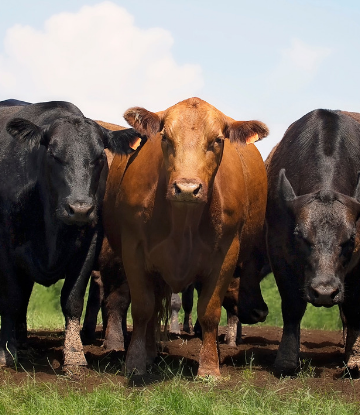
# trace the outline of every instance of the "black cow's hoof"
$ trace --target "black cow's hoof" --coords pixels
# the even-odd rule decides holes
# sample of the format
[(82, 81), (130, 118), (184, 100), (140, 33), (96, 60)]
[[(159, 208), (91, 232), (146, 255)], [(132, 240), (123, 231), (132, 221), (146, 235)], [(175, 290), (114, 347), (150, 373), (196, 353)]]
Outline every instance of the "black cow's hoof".
[(285, 363), (278, 363), (276, 362), (273, 367), (273, 372), (276, 377), (285, 377), (289, 376), (291, 377), (295, 376), (297, 371), (299, 368), (299, 366), (294, 366), (293, 364), (289, 364), (289, 362)]

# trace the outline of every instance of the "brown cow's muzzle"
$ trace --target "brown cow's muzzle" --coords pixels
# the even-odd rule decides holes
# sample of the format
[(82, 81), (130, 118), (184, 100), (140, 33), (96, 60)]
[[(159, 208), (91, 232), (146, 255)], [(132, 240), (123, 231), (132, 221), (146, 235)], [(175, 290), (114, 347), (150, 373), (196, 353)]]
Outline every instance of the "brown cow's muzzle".
[(202, 203), (206, 202), (206, 197), (205, 186), (198, 180), (179, 179), (181, 180), (175, 180), (169, 189), (167, 197), (169, 200), (179, 202)]

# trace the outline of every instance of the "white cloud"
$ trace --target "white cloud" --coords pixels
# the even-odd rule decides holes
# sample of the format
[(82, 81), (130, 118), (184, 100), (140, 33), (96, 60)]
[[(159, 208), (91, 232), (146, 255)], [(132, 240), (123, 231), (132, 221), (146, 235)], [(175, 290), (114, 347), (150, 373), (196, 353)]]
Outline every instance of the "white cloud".
[(0, 99), (14, 98), (36, 102), (48, 100), (67, 100), (77, 105), (87, 116), (113, 122), (122, 123), (122, 113), (129, 107), (135, 105), (143, 106), (154, 111), (162, 110), (180, 100), (196, 95), (203, 85), (202, 71), (200, 66), (195, 64), (186, 64), (180, 65), (175, 61), (171, 51), (174, 42), (170, 33), (162, 28), (141, 29), (135, 26), (133, 17), (123, 8), (108, 1), (92, 6), (84, 6), (77, 14), (63, 13), (55, 15), (46, 21), (43, 30), (37, 30), (29, 26), (16, 25), (8, 30), (4, 41), (5, 55), (0, 57)]
[(286, 48), (281, 51), (281, 59), (278, 65), (275, 69), (270, 80), (270, 85), (278, 91), (294, 92), (298, 91), (313, 80), (317, 74), (322, 63), (333, 51), (329, 48), (309, 45), (298, 39), (292, 39), (290, 48)]
[(295, 68), (297, 68), (308, 73), (312, 73), (316, 72), (318, 68), (321, 63), (326, 57), (330, 55), (331, 49), (327, 48), (323, 48), (311, 46), (306, 44), (298, 39), (293, 39), (291, 47), (283, 50), (282, 53), (283, 57), (283, 61), (291, 65)]

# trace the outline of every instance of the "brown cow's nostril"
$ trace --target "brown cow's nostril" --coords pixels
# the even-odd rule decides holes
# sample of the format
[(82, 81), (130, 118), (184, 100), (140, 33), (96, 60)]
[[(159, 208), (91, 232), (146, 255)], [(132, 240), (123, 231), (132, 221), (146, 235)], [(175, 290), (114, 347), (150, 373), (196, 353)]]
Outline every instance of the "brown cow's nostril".
[(199, 192), (201, 189), (202, 185), (200, 183), (199, 185), (193, 192), (194, 195), (196, 196)]
[(186, 182), (180, 183), (182, 182), (175, 182), (174, 185), (175, 194), (177, 195), (196, 196), (198, 195), (202, 187), (201, 183)]
[(177, 184), (177, 183), (174, 184), (175, 194), (180, 194), (181, 193), (181, 189), (180, 188)]

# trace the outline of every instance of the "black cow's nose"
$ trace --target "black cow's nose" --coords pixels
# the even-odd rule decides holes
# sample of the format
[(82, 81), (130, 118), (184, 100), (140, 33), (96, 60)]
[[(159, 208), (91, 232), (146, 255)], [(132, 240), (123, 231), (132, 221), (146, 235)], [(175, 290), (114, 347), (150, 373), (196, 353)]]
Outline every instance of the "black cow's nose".
[(265, 321), (268, 314), (268, 309), (267, 307), (263, 309), (253, 309), (251, 315), (251, 317), (254, 322), (254, 323), (263, 322)]
[(315, 287), (312, 285), (310, 296), (311, 294), (312, 301), (314, 305), (325, 306), (331, 306), (335, 304), (338, 304), (341, 300), (340, 290), (339, 287), (335, 287), (331, 285), (319, 285)]
[(89, 203), (81, 202), (77, 202), (73, 203), (69, 203), (68, 207), (69, 213), (69, 215), (72, 221), (76, 223), (81, 223), (88, 222), (91, 214), (94, 210), (94, 205)]

